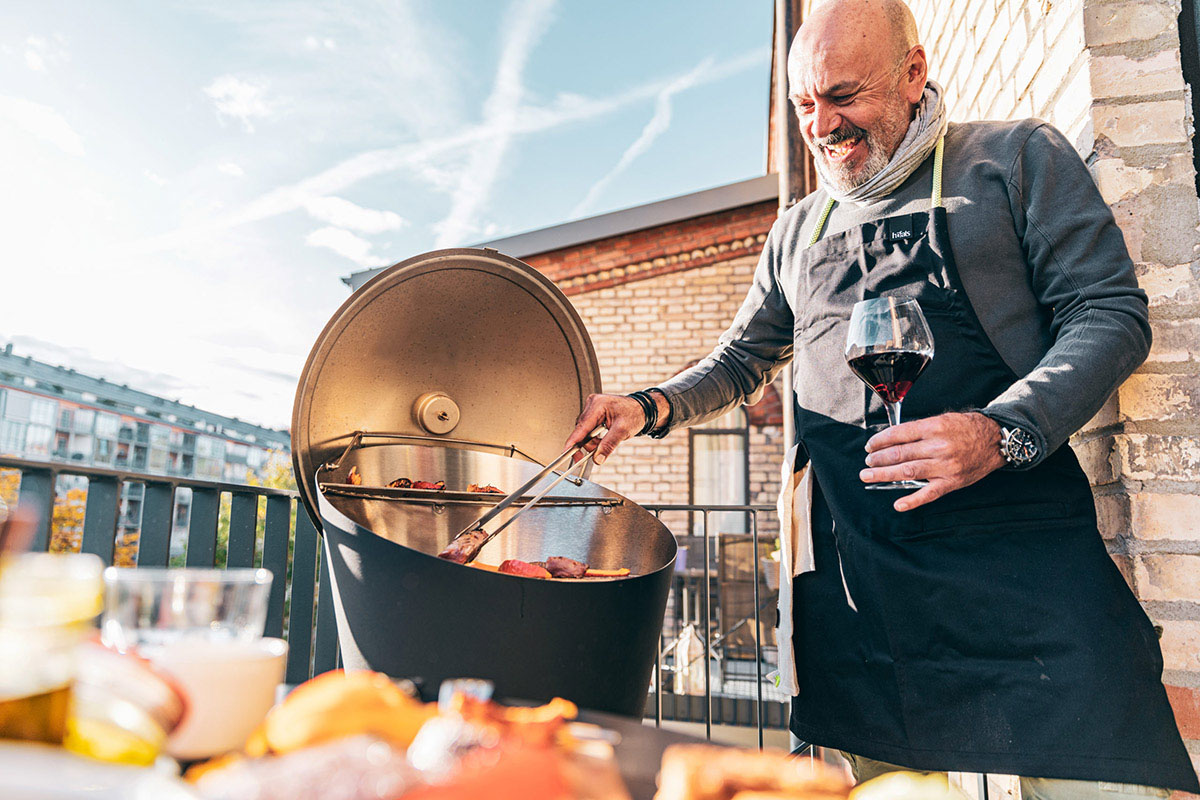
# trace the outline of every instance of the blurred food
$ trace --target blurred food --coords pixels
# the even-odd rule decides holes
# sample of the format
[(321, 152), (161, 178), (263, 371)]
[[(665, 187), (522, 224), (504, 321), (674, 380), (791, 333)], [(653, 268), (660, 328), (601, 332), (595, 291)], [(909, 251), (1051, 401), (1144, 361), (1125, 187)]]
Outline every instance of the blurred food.
[(295, 689), (248, 742), (245, 753), (222, 757), (190, 769), (186, 777), (208, 800), (325, 800), (454, 800), (485, 797), (501, 800), (629, 800), (613, 759), (611, 747), (600, 741), (578, 742), (569, 732), (568, 722), (578, 714), (574, 704), (560, 698), (535, 708), (505, 706), (490, 700), (491, 685), (478, 681), (451, 681), (444, 683), (440, 707), (410, 698), (381, 673), (338, 671), (322, 675)]
[(468, 486), (467, 491), (473, 493), (486, 493), (505, 494), (507, 493), (492, 484), (482, 485), (473, 483)]
[(352, 466), (349, 471), (347, 478), (348, 483), (352, 485), (362, 485), (362, 476), (359, 474), (356, 466)]
[(946, 773), (922, 773), (905, 771), (887, 773), (860, 784), (853, 789), (849, 796), (849, 800), (966, 800), (966, 795), (957, 788), (949, 784)]
[(846, 800), (850, 787), (842, 775), (824, 764), (813, 759), (792, 757), (787, 751), (777, 750), (754, 751), (699, 744), (695, 745), (673, 745), (664, 752), (656, 800), (748, 800), (756, 796), (796, 800)]
[(410, 697), (402, 691), (385, 675), (373, 672), (337, 670), (325, 673), (297, 687), (283, 702), (269, 713), (263, 725), (261, 742), (269, 752), (288, 753), (326, 741), (350, 735), (370, 734), (407, 749), (423, 724), (436, 714), (436, 707)]
[(405, 477), (401, 477), (395, 479), (386, 485), (390, 488), (402, 488), (400, 489), (412, 488), (413, 482), (409, 479)]
[(445, 489), (445, 482), (441, 480), (435, 482), (423, 481), (418, 481), (412, 482), (412, 488), (416, 489), (433, 490), (441, 491)]
[(187, 777), (207, 800), (360, 800), (395, 800), (423, 782), (422, 776), (403, 758), (403, 750), (386, 741), (368, 736), (353, 736), (311, 747), (282, 756), (252, 760), (238, 757), (226, 757), (218, 762), (189, 770)]

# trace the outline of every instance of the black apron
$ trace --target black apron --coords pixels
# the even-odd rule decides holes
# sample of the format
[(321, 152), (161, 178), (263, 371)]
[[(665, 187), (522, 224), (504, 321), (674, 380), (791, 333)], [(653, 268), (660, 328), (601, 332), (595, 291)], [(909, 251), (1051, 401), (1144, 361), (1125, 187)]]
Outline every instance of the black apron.
[(867, 491), (857, 475), (865, 466), (865, 441), (887, 419), (881, 401), (850, 371), (843, 356), (850, 310), (858, 300), (891, 295), (917, 298), (933, 333), (936, 355), (903, 402), (904, 420), (983, 407), (1018, 379), (989, 341), (963, 290), (949, 244), (946, 209), (940, 204), (941, 143), (934, 164), (934, 200), (930, 212), (885, 219), (818, 240), (833, 201), (826, 206), (809, 247), (797, 255), (783, 275), (795, 314), (796, 431), (814, 471), (812, 522), (816, 570), (796, 577), (793, 615), (799, 695), (793, 700), (790, 730), (805, 741), (920, 770), (989, 772), (1047, 778), (1114, 781), (1200, 791), (1161, 682), (1162, 660), (1154, 628), (1111, 560), (1099, 535), (1089, 483), (1070, 447), (1063, 445), (1035, 468), (1022, 471), (1004, 469), (918, 509), (900, 514), (891, 507), (901, 491)]

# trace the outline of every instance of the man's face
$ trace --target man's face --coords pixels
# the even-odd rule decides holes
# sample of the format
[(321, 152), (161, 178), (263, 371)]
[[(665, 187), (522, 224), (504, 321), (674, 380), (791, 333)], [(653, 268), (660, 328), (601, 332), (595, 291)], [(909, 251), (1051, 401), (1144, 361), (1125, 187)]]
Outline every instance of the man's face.
[(790, 66), (790, 95), (797, 114), (801, 133), (814, 158), (816, 166), (824, 181), (834, 189), (848, 191), (866, 182), (886, 166), (906, 134), (912, 115), (913, 105), (908, 98), (912, 93), (909, 56), (899, 63), (895, 54), (877, 46), (874, 52), (861, 47), (822, 46), (817, 42)]

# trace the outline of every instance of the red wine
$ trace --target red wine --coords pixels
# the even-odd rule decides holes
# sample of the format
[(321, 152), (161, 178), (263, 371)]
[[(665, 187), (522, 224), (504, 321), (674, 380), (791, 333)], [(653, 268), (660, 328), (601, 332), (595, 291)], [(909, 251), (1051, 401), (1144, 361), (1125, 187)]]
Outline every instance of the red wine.
[(894, 350), (870, 353), (847, 360), (851, 369), (887, 403), (900, 403), (931, 359), (929, 355), (913, 351)]

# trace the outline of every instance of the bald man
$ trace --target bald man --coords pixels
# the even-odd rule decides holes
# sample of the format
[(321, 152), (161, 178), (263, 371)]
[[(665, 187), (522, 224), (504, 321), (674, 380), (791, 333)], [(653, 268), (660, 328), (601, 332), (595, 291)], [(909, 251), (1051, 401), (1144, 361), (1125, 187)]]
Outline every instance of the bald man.
[[(716, 418), (759, 394), (789, 360), (794, 366), (796, 438), (784, 464), (781, 499), (780, 682), (793, 696), (791, 730), (804, 741), (843, 750), (861, 779), (899, 768), (1020, 774), (1025, 798), (1166, 797), (1168, 788), (1200, 791), (1161, 682), (1162, 658), (1154, 628), (1109, 557), (1098, 531), (1090, 486), (1067, 441), (1146, 357), (1150, 342), (1147, 303), (1113, 217), (1071, 144), (1055, 128), (1035, 120), (949, 124), (910, 10), (895, 0), (830, 0), (805, 20), (788, 53), (789, 92), (822, 187), (782, 215), (771, 230), (745, 302), (712, 353), (694, 367), (642, 393), (590, 396), (569, 443), (581, 442), (598, 424), (608, 428), (595, 456), (598, 465), (632, 434), (658, 435)], [(897, 373), (920, 360), (898, 340), (883, 345), (876, 380), (912, 382), (901, 409), (894, 393), (886, 403), (855, 376), (845, 361), (852, 313), (920, 307), (935, 348), (924, 372)]]

